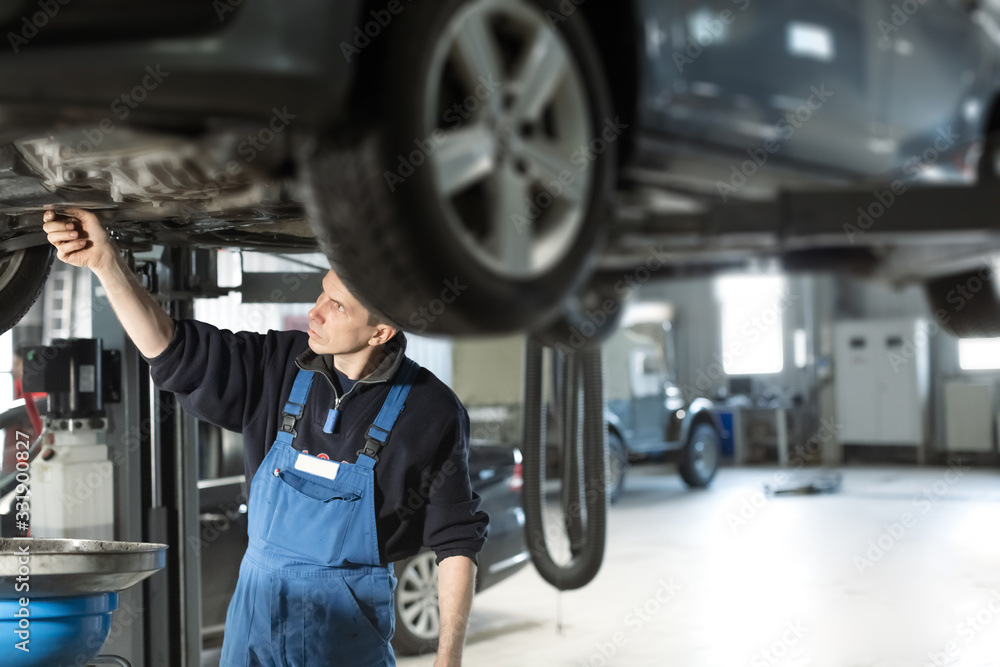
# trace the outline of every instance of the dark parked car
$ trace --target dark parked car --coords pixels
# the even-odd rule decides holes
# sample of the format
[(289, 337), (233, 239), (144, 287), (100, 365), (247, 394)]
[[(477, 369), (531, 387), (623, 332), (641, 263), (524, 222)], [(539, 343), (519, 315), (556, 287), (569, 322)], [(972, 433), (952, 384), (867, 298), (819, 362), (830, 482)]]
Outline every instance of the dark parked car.
[[(73, 205), (100, 209), (124, 248), (150, 245), (306, 247), (319, 243), (352, 291), (418, 332), (471, 333), (547, 327), (573, 290), (585, 291), (591, 270), (617, 271), (654, 260), (669, 267), (718, 267), (751, 254), (772, 254), (795, 266), (816, 266), (817, 248), (828, 266), (867, 267), (882, 257), (888, 276), (912, 279), (975, 268), (991, 240), (955, 233), (944, 243), (915, 246), (865, 231), (911, 184), (993, 182), (1000, 144), (998, 10), (994, 4), (958, 1), (730, 0), (272, 0), (200, 2), (25, 2), (5, 3), (0, 18), (10, 49), (0, 60), (0, 330), (16, 322), (37, 294), (53, 256), (39, 231), (42, 210)], [(711, 214), (721, 202), (770, 200), (780, 189), (804, 186), (869, 188), (872, 206), (844, 221), (844, 232), (787, 240), (777, 220), (763, 227), (705, 226), (669, 212)], [(1000, 311), (992, 293), (984, 290), (960, 315), (979, 309)], [(947, 281), (930, 289), (937, 304), (948, 301)], [(925, 229), (946, 231), (949, 220), (926, 220)], [(371, 266), (382, 266), (380, 281), (367, 280)]]
[[(508, 445), (493, 444), (483, 441), (471, 441), (469, 461), (473, 489), (482, 497), (484, 510), (490, 515), (488, 539), (479, 557), (476, 585), (477, 592), (483, 591), (515, 573), (530, 562), (524, 535), (524, 516), (521, 504), (521, 456), (519, 450)], [(393, 646), (399, 654), (413, 654), (436, 651), (439, 629), (436, 555), (425, 550), (413, 557), (393, 564), (398, 582), (395, 595), (396, 622)]]
[[(239, 436), (201, 422), (202, 479), (199, 483), (201, 509), (203, 638), (208, 646), (221, 643), (227, 608), (237, 582), (238, 566), (247, 545), (247, 518), (242, 474), (228, 475), (224, 473), (242, 470), (242, 442)], [(470, 474), (473, 488), (482, 498), (483, 508), (490, 516), (488, 539), (479, 557), (476, 586), (477, 591), (485, 590), (518, 571), (529, 562), (523, 530), (524, 516), (521, 507), (521, 476), (520, 453), (515, 447), (472, 440), (469, 454)], [(412, 654), (436, 650), (439, 630), (436, 556), (426, 549), (412, 558), (393, 564), (397, 579), (396, 598), (396, 626), (393, 646), (399, 654)], [(214, 471), (218, 476), (213, 479), (203, 479)]]

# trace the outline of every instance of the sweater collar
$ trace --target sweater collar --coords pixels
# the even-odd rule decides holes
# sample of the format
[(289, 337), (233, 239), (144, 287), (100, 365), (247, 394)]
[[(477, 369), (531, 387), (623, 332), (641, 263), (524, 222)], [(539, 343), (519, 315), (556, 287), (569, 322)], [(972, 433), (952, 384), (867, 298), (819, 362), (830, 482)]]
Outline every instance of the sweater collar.
[[(393, 338), (383, 345), (387, 353), (377, 368), (368, 376), (357, 381), (357, 383), (378, 383), (391, 380), (400, 366), (405, 355), (407, 341), (402, 331), (397, 331)], [(302, 370), (318, 372), (326, 376), (333, 386), (339, 386), (334, 380), (336, 374), (334, 367), (334, 354), (317, 354), (309, 347), (295, 359), (296, 365)]]

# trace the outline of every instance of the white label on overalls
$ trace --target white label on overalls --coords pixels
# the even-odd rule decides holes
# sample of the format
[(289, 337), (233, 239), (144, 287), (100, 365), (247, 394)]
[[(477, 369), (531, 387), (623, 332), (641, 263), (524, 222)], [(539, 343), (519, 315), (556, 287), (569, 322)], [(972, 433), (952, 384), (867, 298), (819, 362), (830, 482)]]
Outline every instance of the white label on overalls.
[(299, 454), (293, 468), (332, 480), (335, 478), (339, 468), (339, 463), (322, 459), (304, 454)]

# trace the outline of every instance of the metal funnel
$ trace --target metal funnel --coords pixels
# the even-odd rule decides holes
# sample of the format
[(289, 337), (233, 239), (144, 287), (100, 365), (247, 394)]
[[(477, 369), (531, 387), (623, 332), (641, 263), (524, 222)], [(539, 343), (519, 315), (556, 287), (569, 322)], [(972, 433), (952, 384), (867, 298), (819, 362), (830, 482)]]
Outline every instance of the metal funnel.
[[(0, 538), (0, 599), (64, 597), (122, 591), (147, 578), (165, 566), (167, 544), (97, 540), (48, 538)], [(20, 578), (20, 582), (27, 582), (29, 589), (19, 591), (15, 588)], [(22, 573), (21, 567), (28, 567), (27, 575)]]

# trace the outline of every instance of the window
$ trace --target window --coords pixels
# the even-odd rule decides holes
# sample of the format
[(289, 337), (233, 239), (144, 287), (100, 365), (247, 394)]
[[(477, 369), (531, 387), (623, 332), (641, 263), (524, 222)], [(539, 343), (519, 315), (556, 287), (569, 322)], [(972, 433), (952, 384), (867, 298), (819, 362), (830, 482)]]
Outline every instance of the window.
[(717, 277), (716, 282), (716, 294), (721, 306), (722, 360), (724, 371), (730, 375), (766, 374), (781, 372), (783, 365), (782, 313), (788, 307), (789, 299), (783, 277), (778, 275), (760, 275), (733, 274)]
[(980, 339), (959, 339), (959, 365), (962, 370), (991, 370), (1000, 369), (1000, 338), (984, 338)]
[(803, 329), (797, 329), (794, 333), (794, 359), (796, 368), (802, 369), (806, 367), (808, 362), (808, 345), (807, 332)]

